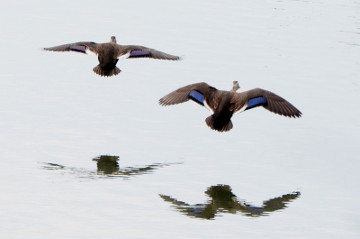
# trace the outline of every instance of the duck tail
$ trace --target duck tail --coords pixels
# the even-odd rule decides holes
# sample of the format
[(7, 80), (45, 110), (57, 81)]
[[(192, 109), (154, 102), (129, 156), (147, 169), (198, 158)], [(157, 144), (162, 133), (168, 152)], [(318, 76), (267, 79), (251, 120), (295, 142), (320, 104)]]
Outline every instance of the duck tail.
[(220, 132), (225, 132), (231, 130), (233, 128), (233, 124), (232, 124), (231, 120), (226, 121), (226, 122), (220, 120), (214, 119), (216, 118), (212, 115), (208, 117), (207, 116), (206, 121), (205, 119), (206, 123), (211, 129), (216, 130)]
[(105, 76), (109, 77), (110, 76), (119, 74), (122, 71), (117, 67), (115, 66), (114, 68), (109, 70), (101, 68), (98, 64), (97, 66), (93, 68), (93, 71), (97, 74), (101, 76)]

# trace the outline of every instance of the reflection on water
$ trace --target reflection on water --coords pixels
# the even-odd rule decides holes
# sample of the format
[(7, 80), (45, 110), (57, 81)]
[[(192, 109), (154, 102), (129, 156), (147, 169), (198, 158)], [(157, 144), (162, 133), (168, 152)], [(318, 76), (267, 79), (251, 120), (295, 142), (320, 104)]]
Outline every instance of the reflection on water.
[(43, 163), (42, 168), (48, 170), (60, 170), (65, 173), (74, 174), (82, 178), (93, 178), (105, 176), (106, 177), (114, 177), (129, 178), (134, 176), (153, 173), (154, 170), (161, 168), (165, 166), (169, 166), (175, 164), (181, 164), (179, 163), (156, 163), (149, 165), (133, 167), (128, 167), (120, 168), (118, 161), (119, 161), (119, 156), (102, 155), (92, 160), (97, 162), (97, 171), (88, 170), (83, 168), (69, 167), (53, 163)]
[(190, 205), (184, 202), (178, 200), (169, 196), (164, 195), (160, 195), (161, 198), (168, 202), (172, 203), (173, 207), (180, 212), (190, 217), (194, 217), (206, 219), (213, 219), (217, 213), (230, 213), (235, 214), (239, 212), (243, 213), (246, 216), (252, 217), (265, 216), (272, 212), (286, 208), (288, 203), (293, 200), (300, 196), (300, 192), (295, 192), (277, 197), (263, 202), (263, 206), (257, 207), (245, 202), (245, 200), (239, 200), (236, 195), (232, 193), (231, 187), (227, 185), (216, 185), (208, 188), (205, 192), (211, 199), (205, 204), (200, 204)]
[(106, 174), (113, 174), (119, 171), (119, 166), (118, 162), (119, 160), (119, 156), (102, 155), (100, 156), (95, 158), (92, 160), (97, 162), (97, 172), (101, 174), (101, 173)]

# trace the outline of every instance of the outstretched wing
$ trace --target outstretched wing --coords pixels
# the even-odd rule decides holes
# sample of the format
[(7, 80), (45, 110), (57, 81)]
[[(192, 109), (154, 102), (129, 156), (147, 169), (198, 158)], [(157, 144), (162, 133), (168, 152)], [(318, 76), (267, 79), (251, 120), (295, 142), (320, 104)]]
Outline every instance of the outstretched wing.
[(234, 94), (235, 108), (235, 112), (241, 110), (247, 110), (258, 106), (262, 106), (268, 110), (274, 113), (285, 116), (290, 117), (301, 117), (302, 113), (295, 107), (290, 103), (281, 97), (269, 91), (258, 88), (243, 92)]
[(180, 58), (181, 57), (172, 55), (153, 49), (142, 46), (130, 45), (122, 45), (124, 46), (119, 45), (120, 49), (120, 54), (118, 57), (122, 55), (127, 55), (128, 53), (128, 58), (152, 58), (156, 59), (173, 60), (179, 60)]
[(56, 46), (54, 47), (44, 48), (44, 50), (51, 51), (73, 51), (87, 54), (87, 50), (89, 50), (95, 53), (95, 54), (97, 53), (96, 50), (97, 43), (93, 42), (76, 42), (78, 43), (73, 43)]
[(203, 82), (202, 83), (198, 83), (189, 85), (178, 89), (161, 98), (159, 101), (159, 104), (164, 106), (177, 104), (185, 102), (191, 99), (192, 100), (199, 104), (204, 106), (206, 100), (212, 96), (217, 90), (209, 85)]
[(292, 201), (299, 197), (301, 195), (300, 192), (295, 192), (293, 193), (287, 194), (280, 197), (275, 198), (264, 201), (264, 211), (267, 212), (272, 212), (278, 210), (280, 210), (286, 208), (286, 204), (287, 204)]

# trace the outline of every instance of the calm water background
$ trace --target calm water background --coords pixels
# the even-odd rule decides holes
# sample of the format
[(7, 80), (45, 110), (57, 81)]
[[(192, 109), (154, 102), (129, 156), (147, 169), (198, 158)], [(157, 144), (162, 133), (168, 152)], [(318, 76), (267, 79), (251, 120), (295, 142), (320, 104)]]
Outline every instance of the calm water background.
[[(290, 238), (360, 238), (359, 176), (360, 116), (359, 100), (360, 86), (360, 0), (301, 1), (279, 0), (154, 1), (39, 1), (3, 1), (0, 10), (1, 33), (0, 112), (0, 192), (0, 238)], [(287, 99), (304, 113), (300, 120), (281, 117), (259, 108), (233, 117), (234, 129), (227, 133), (220, 133), (209, 130), (204, 121), (211, 112), (192, 103), (163, 108), (158, 105), (158, 99), (176, 88), (192, 83), (205, 81), (219, 89), (230, 89), (233, 80), (238, 80), (243, 90), (259, 87), (272, 91)], [(181, 62), (161, 61), (146, 59), (120, 60), (118, 65), (122, 72), (117, 77), (103, 78), (91, 72), (97, 61), (96, 57), (73, 53), (44, 52), (40, 48), (78, 41), (106, 42), (114, 34), (120, 44), (140, 44), (184, 57)], [(204, 192), (210, 187), (219, 184), (229, 185), (236, 197), (259, 207), (263, 201), (298, 191), (302, 195), (289, 203), (287, 208), (259, 217), (248, 217), (241, 213), (219, 213), (211, 220), (188, 217), (158, 195), (166, 195), (189, 204), (206, 204), (210, 199)], [(152, 171), (127, 177), (111, 177), (97, 173), (95, 157), (106, 154), (120, 156), (120, 169), (142, 168), (157, 164)], [(48, 163), (64, 166), (59, 168)]]

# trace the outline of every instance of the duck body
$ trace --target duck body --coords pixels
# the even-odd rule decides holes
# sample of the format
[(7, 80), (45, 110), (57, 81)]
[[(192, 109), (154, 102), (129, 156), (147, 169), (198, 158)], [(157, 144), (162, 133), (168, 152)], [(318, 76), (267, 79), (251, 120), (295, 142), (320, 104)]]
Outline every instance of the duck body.
[(103, 76), (107, 76), (116, 75), (121, 72), (121, 71), (116, 65), (118, 61), (118, 57), (117, 56), (119, 55), (118, 50), (115, 43), (105, 43), (99, 45), (96, 50), (98, 57), (99, 65), (95, 67), (94, 67), (93, 71), (99, 75)]
[(160, 105), (171, 105), (185, 102), (189, 100), (192, 100), (201, 105), (209, 108), (214, 113), (205, 119), (205, 123), (212, 129), (221, 132), (230, 131), (233, 127), (231, 120), (232, 116), (236, 113), (251, 109), (255, 107), (262, 106), (266, 109), (274, 113), (289, 117), (301, 117), (301, 112), (283, 98), (269, 91), (258, 88), (239, 93), (235, 91), (239, 88), (234, 88), (230, 91), (225, 91), (219, 90), (203, 82), (186, 86), (178, 89), (170, 93), (159, 100)]
[[(231, 119), (234, 113), (234, 104), (232, 100), (234, 94), (233, 92), (225, 91), (219, 91), (214, 94), (214, 97), (218, 98), (217, 99), (218, 105), (214, 109), (213, 114), (206, 118), (206, 122), (209, 127), (215, 130), (220, 131), (229, 131), (233, 126)], [(210, 102), (206, 104), (209, 105)]]
[(71, 51), (78, 52), (86, 54), (89, 52), (95, 53), (98, 57), (99, 65), (93, 68), (94, 72), (102, 76), (110, 76), (119, 74), (122, 71), (116, 66), (119, 57), (124, 56), (128, 58), (148, 58), (170, 60), (179, 60), (180, 57), (172, 55), (153, 49), (142, 46), (134, 45), (120, 45), (116, 43), (116, 38), (112, 35), (110, 42), (105, 43), (87, 42), (79, 42), (61, 45), (43, 49), (49, 51)]

